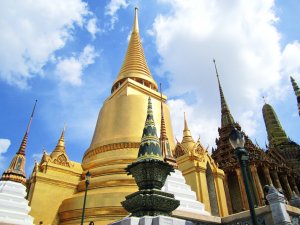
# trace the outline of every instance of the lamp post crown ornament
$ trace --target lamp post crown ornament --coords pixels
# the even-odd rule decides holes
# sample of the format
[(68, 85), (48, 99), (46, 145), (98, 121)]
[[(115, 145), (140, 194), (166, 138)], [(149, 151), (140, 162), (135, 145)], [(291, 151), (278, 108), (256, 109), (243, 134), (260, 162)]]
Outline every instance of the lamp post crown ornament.
[(91, 175), (89, 171), (85, 174), (85, 177), (86, 181), (85, 182), (87, 186), (88, 184), (89, 186), (90, 182)]

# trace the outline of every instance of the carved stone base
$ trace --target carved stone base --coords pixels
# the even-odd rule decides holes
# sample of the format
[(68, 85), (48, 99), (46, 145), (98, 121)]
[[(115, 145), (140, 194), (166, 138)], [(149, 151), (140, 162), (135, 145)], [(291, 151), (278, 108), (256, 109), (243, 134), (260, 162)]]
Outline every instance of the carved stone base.
[(178, 207), (180, 203), (178, 200), (174, 199), (174, 195), (169, 193), (163, 192), (156, 189), (150, 190), (141, 190), (130, 195), (126, 196), (126, 200), (121, 203), (124, 208), (129, 212), (131, 212), (131, 216), (141, 217), (146, 215), (149, 216), (155, 216), (162, 215), (169, 216), (172, 211)]

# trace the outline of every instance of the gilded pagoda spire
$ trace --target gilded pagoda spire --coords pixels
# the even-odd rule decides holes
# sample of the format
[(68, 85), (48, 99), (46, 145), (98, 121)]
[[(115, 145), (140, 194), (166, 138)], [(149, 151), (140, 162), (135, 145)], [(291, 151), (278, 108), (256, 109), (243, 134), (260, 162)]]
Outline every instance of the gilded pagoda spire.
[(173, 156), (168, 139), (166, 131), (166, 127), (164, 118), (163, 103), (162, 92), (161, 85), (160, 83), (161, 99), (161, 122), (160, 137), (159, 142), (160, 140), (160, 146), (164, 160), (174, 167), (177, 167), (176, 160)]
[(186, 117), (186, 113), (184, 111), (184, 123), (183, 138), (181, 144), (185, 147), (187, 148), (185, 149), (190, 149), (195, 145), (195, 141), (193, 139), (189, 128), (188, 125)]
[(157, 91), (157, 85), (152, 77), (151, 73), (147, 64), (139, 34), (138, 15), (138, 8), (135, 8), (135, 13), (133, 26), (131, 36), (124, 61), (118, 76), (112, 87), (112, 93), (120, 84), (121, 86), (122, 82), (128, 78), (131, 78), (142, 84), (147, 86)]
[(62, 131), (61, 135), (54, 150), (52, 152), (50, 156), (53, 157), (54, 157), (62, 153), (65, 153), (66, 152), (65, 147), (65, 137), (64, 139), (65, 131), (65, 125)]
[(160, 83), (161, 99), (161, 121), (160, 138), (160, 145), (163, 157), (165, 158), (168, 155), (172, 156), (170, 149), (169, 143), (168, 142), (168, 138), (166, 132), (166, 128), (164, 118), (163, 105), (162, 94), (161, 85)]
[(290, 77), (294, 91), (297, 98), (298, 110), (299, 116), (300, 114), (300, 90), (296, 82), (292, 76)]
[(23, 138), (20, 146), (19, 149), (14, 157), (11, 162), (9, 168), (5, 171), (4, 172), (1, 178), (1, 180), (7, 180), (17, 182), (24, 184), (26, 183), (25, 165), (26, 161), (25, 154), (27, 143), (28, 136), (30, 128), (34, 114), (36, 106), (37, 101), (36, 99), (27, 127), (25, 134)]
[(220, 81), (215, 60), (214, 58), (213, 60), (214, 64), (217, 78), (218, 82), (220, 95), (221, 105), (221, 127), (225, 127), (225, 126), (230, 124), (234, 124), (234, 120), (232, 116), (226, 101), (224, 95)]
[(288, 140), (288, 138), (280, 123), (280, 122), (274, 110), (270, 104), (265, 103), (262, 110), (266, 128), (268, 136), (269, 143), (276, 144), (278, 144), (289, 141)]
[(162, 153), (162, 152), (160, 148), (159, 140), (157, 136), (157, 133), (153, 117), (152, 104), (150, 96), (148, 99), (148, 104), (147, 115), (144, 128), (140, 146), (139, 148), (138, 157), (137, 161), (148, 159), (150, 158), (153, 159), (163, 160)]

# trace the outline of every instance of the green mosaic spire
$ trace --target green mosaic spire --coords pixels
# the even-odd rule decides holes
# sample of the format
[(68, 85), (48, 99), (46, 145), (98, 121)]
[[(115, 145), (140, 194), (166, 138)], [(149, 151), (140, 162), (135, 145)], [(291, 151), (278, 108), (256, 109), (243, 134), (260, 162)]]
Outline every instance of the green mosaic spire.
[(138, 154), (138, 158), (137, 161), (143, 160), (146, 159), (152, 159), (163, 160), (162, 153), (160, 147), (159, 141), (153, 117), (152, 104), (150, 97), (149, 96), (148, 103), (148, 107), (146, 120), (144, 130), (143, 128), (143, 133), (139, 150)]
[(300, 90), (296, 82), (292, 76), (290, 77), (294, 91), (297, 98), (298, 110), (299, 116), (300, 114)]
[(218, 82), (219, 90), (220, 94), (221, 106), (221, 127), (225, 127), (225, 126), (234, 124), (234, 121), (233, 116), (232, 116), (226, 101), (224, 95), (221, 85), (217, 69), (215, 60), (213, 60), (215, 66), (216, 74)]
[(266, 103), (263, 107), (262, 112), (263, 110), (263, 115), (267, 132), (268, 136), (268, 139), (269, 143), (276, 144), (274, 145), (278, 144), (289, 141), (288, 140), (288, 138), (280, 123), (276, 114), (274, 110), (271, 105), (267, 104)]
[(173, 194), (161, 191), (162, 186), (163, 187), (167, 177), (172, 172), (174, 172), (174, 168), (167, 162), (163, 161), (162, 152), (161, 152), (155, 126), (153, 118), (151, 99), (149, 97), (147, 116), (140, 146), (137, 160), (128, 165), (125, 169), (128, 175), (132, 175), (139, 189), (138, 191), (126, 196), (126, 200), (121, 202), (122, 206), (131, 214), (130, 216), (140, 217), (147, 216), (160, 216), (158, 215), (170, 216), (172, 211), (176, 209), (180, 205), (180, 201), (175, 199)]

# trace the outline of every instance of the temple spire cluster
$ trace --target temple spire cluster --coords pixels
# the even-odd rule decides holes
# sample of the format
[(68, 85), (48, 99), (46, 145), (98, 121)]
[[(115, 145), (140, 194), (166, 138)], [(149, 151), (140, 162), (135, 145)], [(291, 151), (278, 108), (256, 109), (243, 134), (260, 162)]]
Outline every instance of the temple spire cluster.
[[(45, 224), (77, 224), (82, 215), (81, 206), (86, 199), (84, 220), (86, 224), (93, 221), (97, 224), (107, 224), (125, 217), (129, 220), (135, 217), (164, 215), (178, 217), (185, 215), (192, 220), (198, 220), (200, 215), (223, 217), (248, 209), (245, 189), (235, 151), (229, 143), (229, 135), (233, 126), (241, 131), (241, 126), (235, 121), (226, 102), (215, 60), (213, 60), (220, 94), (221, 125), (218, 129), (219, 136), (216, 140), (217, 149), (211, 154), (208, 148), (204, 148), (200, 141), (193, 138), (188, 122), (187, 116), (184, 112), (182, 140), (175, 145), (169, 109), (166, 103), (167, 99), (158, 88), (148, 66), (141, 42), (137, 8), (135, 8), (131, 34), (124, 60), (116, 79), (112, 85), (111, 92), (101, 107), (92, 140), (85, 152), (81, 163), (71, 161), (68, 156), (65, 144), (65, 128), (63, 129), (55, 147), (49, 155), (45, 150), (41, 162), (35, 164), (32, 174), (28, 182), (28, 197), (36, 225), (40, 220)], [(283, 152), (291, 159), (299, 146), (288, 138), (281, 126), (274, 112), (266, 105), (266, 114), (272, 138), (283, 144), (279, 146), (270, 143), (267, 153), (245, 135), (245, 147), (249, 152), (249, 184), (256, 206), (264, 206), (263, 185), (272, 185), (277, 188), (283, 188), (291, 197), (291, 192), (299, 193), (295, 180), (296, 162), (290, 168)], [(25, 162), (25, 152), (28, 132), (26, 132), (15, 161)], [(88, 170), (91, 174), (90, 186), (85, 186), (85, 176)], [(294, 80), (291, 80), (296, 94), (300, 91)], [(155, 121), (158, 125), (160, 119), (160, 134), (157, 133)], [(208, 221), (214, 223), (216, 218)], [(142, 223), (149, 223), (145, 219)]]

